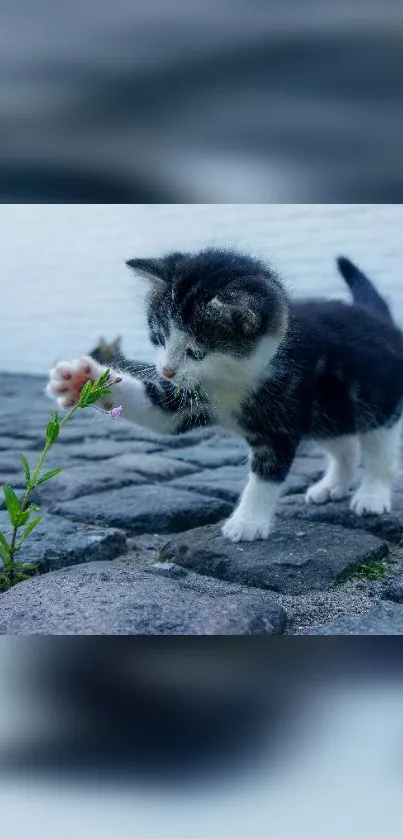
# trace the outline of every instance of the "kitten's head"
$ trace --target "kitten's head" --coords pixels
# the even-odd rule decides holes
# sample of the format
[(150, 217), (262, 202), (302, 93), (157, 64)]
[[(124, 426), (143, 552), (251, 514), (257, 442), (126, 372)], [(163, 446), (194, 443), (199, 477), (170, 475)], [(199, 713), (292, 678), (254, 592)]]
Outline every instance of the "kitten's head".
[(209, 249), (192, 255), (179, 253), (170, 254), (160, 259), (134, 259), (126, 263), (138, 273), (147, 277), (151, 285), (148, 303), (148, 320), (151, 342), (159, 348), (157, 370), (181, 387), (193, 387), (198, 383), (207, 388), (211, 386), (237, 387), (248, 376), (260, 376), (284, 337), (288, 323), (288, 303), (286, 294), (276, 274), (261, 262), (235, 252), (213, 249)]

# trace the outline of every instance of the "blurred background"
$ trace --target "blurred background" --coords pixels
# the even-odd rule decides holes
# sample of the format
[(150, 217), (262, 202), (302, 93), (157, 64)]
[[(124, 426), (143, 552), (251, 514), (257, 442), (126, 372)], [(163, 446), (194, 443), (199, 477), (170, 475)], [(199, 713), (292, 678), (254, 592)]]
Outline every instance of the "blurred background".
[(0, 371), (46, 374), (54, 362), (90, 352), (102, 336), (111, 343), (121, 334), (123, 351), (130, 357), (148, 360), (153, 359), (153, 351), (148, 339), (144, 301), (146, 286), (124, 263), (128, 258), (158, 255), (167, 250), (193, 249), (214, 245), (243, 248), (270, 261), (283, 277), (293, 295), (322, 295), (348, 298), (344, 282), (336, 270), (335, 259), (340, 253), (349, 256), (372, 278), (391, 303), (397, 319), (403, 324), (403, 204), (46, 204), (0, 204), (0, 237), (2, 304), (2, 319), (0, 333)]
[(403, 160), (401, 152), (403, 133), (403, 8), (400, 0), (280, 0), (206, 0), (198, 4), (184, 0), (114, 0), (72, 0), (65, 4), (44, 0), (0, 0), (0, 109), (2, 116), (0, 140), (0, 200), (18, 202), (288, 202), (373, 202), (400, 201), (403, 193)]

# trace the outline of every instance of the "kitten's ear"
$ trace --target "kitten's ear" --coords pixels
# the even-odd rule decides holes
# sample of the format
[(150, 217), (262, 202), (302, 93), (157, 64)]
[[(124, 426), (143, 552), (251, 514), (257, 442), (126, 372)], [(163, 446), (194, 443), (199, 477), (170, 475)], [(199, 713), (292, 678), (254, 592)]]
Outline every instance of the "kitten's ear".
[(156, 258), (157, 259), (133, 259), (126, 262), (127, 266), (135, 270), (136, 272), (154, 283), (163, 283), (167, 282), (166, 271), (166, 266), (164, 260)]
[(211, 317), (222, 324), (223, 328), (237, 325), (246, 336), (251, 335), (258, 330), (261, 324), (261, 317), (250, 306), (250, 297), (246, 295), (235, 304), (222, 301), (217, 297), (213, 298), (206, 307)]

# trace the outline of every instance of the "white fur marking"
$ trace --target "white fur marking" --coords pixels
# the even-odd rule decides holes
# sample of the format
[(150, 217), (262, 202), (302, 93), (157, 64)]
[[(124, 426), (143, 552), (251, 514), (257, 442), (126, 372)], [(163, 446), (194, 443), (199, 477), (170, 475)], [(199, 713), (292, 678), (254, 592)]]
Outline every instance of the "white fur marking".
[[(164, 368), (167, 368), (176, 371), (180, 370), (183, 366), (186, 347), (188, 343), (188, 338), (184, 332), (180, 330), (171, 323), (169, 338), (165, 347), (161, 347), (157, 353), (156, 364), (157, 371), (161, 375)], [(174, 379), (179, 384), (181, 384), (180, 380)]]
[(263, 540), (267, 539), (272, 529), (275, 508), (281, 491), (281, 485), (264, 481), (254, 474), (250, 474), (247, 484), (242, 495), (238, 506), (222, 528), (222, 534), (232, 542)]
[(365, 471), (362, 484), (354, 495), (351, 504), (352, 510), (360, 516), (371, 514), (381, 515), (390, 512), (392, 507), (392, 491), (394, 482), (399, 465), (402, 421), (401, 420), (392, 428), (381, 428), (360, 436)]
[(357, 437), (346, 436), (332, 440), (323, 441), (319, 443), (328, 456), (328, 467), (322, 479), (307, 490), (305, 498), (306, 503), (323, 504), (331, 500), (341, 500), (347, 496), (356, 477), (359, 461), (359, 442)]

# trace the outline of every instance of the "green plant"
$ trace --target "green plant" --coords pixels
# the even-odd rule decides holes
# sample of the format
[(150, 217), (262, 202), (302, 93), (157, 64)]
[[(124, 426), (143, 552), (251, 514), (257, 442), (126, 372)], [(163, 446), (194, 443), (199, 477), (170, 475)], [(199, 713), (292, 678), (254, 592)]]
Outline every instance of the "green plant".
[[(33, 517), (40, 508), (35, 504), (29, 503), (34, 490), (60, 473), (63, 469), (59, 468), (40, 474), (47, 454), (58, 438), (61, 430), (66, 423), (70, 420), (77, 410), (89, 407), (110, 394), (110, 387), (117, 383), (120, 379), (110, 380), (110, 370), (106, 370), (96, 382), (88, 381), (82, 389), (77, 404), (60, 420), (57, 411), (53, 414), (46, 428), (45, 443), (43, 450), (32, 474), (27, 458), (22, 453), (21, 461), (26, 483), (24, 494), (21, 500), (10, 486), (3, 484), (3, 490), (6, 507), (12, 530), (9, 542), (5, 533), (0, 530), (0, 557), (3, 563), (3, 571), (0, 575), (0, 591), (5, 591), (35, 573), (35, 566), (22, 563), (16, 559), (24, 543), (43, 518), (43, 514)], [(108, 412), (112, 417), (120, 416), (121, 408), (114, 408)], [(23, 532), (19, 534), (20, 528), (24, 528)]]
[(367, 564), (363, 564), (357, 568), (351, 578), (359, 579), (363, 579), (376, 580), (384, 576), (390, 568), (390, 566), (387, 562), (383, 561), (375, 561)]

